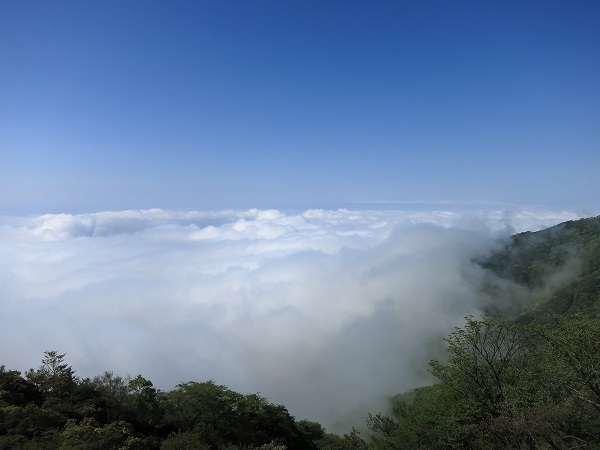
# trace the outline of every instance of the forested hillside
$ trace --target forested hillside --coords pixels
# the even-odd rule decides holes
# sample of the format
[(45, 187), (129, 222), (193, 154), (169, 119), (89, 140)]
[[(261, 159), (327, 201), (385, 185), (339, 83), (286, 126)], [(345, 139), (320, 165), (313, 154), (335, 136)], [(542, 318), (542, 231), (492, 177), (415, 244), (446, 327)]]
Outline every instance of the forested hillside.
[(570, 316), (577, 312), (591, 318), (600, 313), (600, 217), (596, 217), (566, 222), (542, 231), (521, 233), (513, 236), (502, 249), (480, 264), (501, 277), (526, 287), (530, 296), (525, 303), (524, 308), (519, 310), (519, 321), (526, 322), (532, 319), (545, 320), (550, 312)]
[(448, 354), (446, 361), (431, 361), (429, 370), (440, 382), (391, 398), (391, 414), (370, 414), (368, 424), (372, 434), (369, 448), (381, 449), (600, 449), (600, 303), (600, 217), (564, 223), (543, 231), (515, 235), (487, 260), (479, 263), (498, 277), (523, 288), (516, 291), (520, 297), (525, 291), (530, 298), (520, 298), (524, 306), (507, 317), (467, 318), (466, 324), (447, 337)]
[(242, 395), (212, 381), (183, 383), (167, 393), (154, 388), (152, 382), (139, 375), (133, 378), (124, 378), (108, 372), (90, 379), (80, 379), (64, 360), (65, 355), (51, 351), (46, 352), (39, 369), (26, 371), (24, 378), (19, 372), (0, 367), (0, 448), (5, 449), (164, 449), (172, 450), (185, 449), (250, 448), (279, 449), (284, 448), (315, 449), (315, 441), (324, 437), (324, 431), (319, 424), (307, 421), (295, 421), (283, 405), (276, 405), (257, 394)]
[(344, 436), (327, 434), (319, 423), (293, 418), (283, 405), (276, 405), (257, 394), (241, 394), (212, 381), (181, 383), (169, 392), (160, 391), (141, 375), (126, 378), (107, 372), (92, 378), (79, 378), (62, 353), (47, 350), (39, 367), (22, 373), (0, 366), (0, 449), (284, 449), (314, 450), (377, 449), (545, 449), (600, 448), (600, 256), (600, 217), (568, 222), (540, 232), (516, 234), (480, 265), (497, 279), (518, 285), (531, 297), (511, 317), (467, 317), (465, 325), (447, 337), (448, 359), (430, 362), (429, 370), (440, 382), (392, 397), (390, 412), (369, 414), (367, 425), (370, 431), (360, 434), (355, 430)]

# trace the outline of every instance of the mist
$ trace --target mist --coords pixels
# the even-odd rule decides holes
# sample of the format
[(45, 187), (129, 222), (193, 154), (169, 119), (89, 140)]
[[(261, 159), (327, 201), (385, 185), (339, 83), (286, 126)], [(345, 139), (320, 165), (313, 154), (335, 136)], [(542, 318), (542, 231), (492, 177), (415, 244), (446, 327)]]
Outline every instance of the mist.
[(427, 362), (442, 350), (441, 338), (461, 324), (465, 315), (480, 313), (492, 301), (479, 290), (485, 273), (473, 260), (483, 258), (501, 238), (517, 231), (537, 229), (578, 217), (570, 212), (547, 214), (502, 211), (460, 213), (444, 211), (389, 211), (313, 210), (286, 213), (274, 210), (194, 212), (147, 210), (73, 215), (69, 214), (0, 217), (0, 364), (21, 371), (38, 366), (45, 350), (63, 352), (79, 376), (92, 377), (108, 370), (123, 375), (140, 373), (165, 391), (181, 382), (213, 380), (241, 393), (259, 392), (273, 402), (284, 404), (295, 417), (318, 421), (333, 432), (354, 421), (363, 421), (367, 408), (384, 409), (386, 396), (432, 382), (426, 370)]

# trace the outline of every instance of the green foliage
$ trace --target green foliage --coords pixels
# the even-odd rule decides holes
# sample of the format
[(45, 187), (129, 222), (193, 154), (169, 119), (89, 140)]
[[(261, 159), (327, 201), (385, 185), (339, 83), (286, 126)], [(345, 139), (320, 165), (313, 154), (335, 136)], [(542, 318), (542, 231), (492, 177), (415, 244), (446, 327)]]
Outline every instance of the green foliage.
[(79, 423), (73, 420), (69, 420), (65, 426), (60, 438), (61, 444), (58, 450), (118, 450), (124, 447), (124, 445), (128, 438), (132, 437), (133, 430), (131, 425), (124, 422), (112, 422), (101, 427), (94, 419), (86, 418)]
[(103, 374), (95, 377), (88, 382), (98, 394), (99, 397), (96, 402), (96, 405), (101, 408), (104, 415), (104, 421), (110, 421), (127, 420), (136, 415), (135, 409), (130, 397), (129, 380), (109, 372), (104, 372)]
[[(522, 306), (518, 320), (524, 323), (534, 320), (545, 321), (549, 312), (569, 316), (579, 312), (590, 318), (600, 314), (600, 216), (576, 221), (570, 221), (536, 233), (528, 232), (515, 235), (502, 248), (480, 263), (482, 267), (489, 270), (498, 276), (522, 286), (528, 290), (528, 298), (511, 299)], [(487, 292), (494, 291), (493, 286), (486, 286)], [(552, 288), (548, 293), (548, 287)]]
[(8, 406), (4, 405), (0, 407), (0, 442), (4, 442), (0, 448), (54, 448), (57, 444), (57, 438), (64, 423), (65, 419), (63, 415), (51, 409), (41, 407), (33, 403), (29, 403), (24, 406)]
[(42, 400), (42, 394), (34, 383), (21, 377), (20, 372), (8, 370), (2, 365), (0, 368), (0, 404), (23, 406), (29, 403), (41, 404)]
[(562, 398), (552, 379), (543, 386), (538, 383), (553, 373), (546, 361), (538, 359), (541, 345), (531, 329), (504, 320), (487, 318), (478, 321), (468, 316), (466, 325), (462, 329), (458, 329), (448, 337), (448, 361), (445, 365), (437, 361), (431, 361), (431, 372), (440, 379), (449, 391), (452, 401), (453, 416), (458, 417), (459, 439), (471, 445), (482, 441), (496, 446), (518, 448), (530, 446), (547, 436), (550, 431), (547, 417), (540, 417), (541, 413), (553, 409)]
[(554, 327), (540, 328), (539, 333), (548, 345), (549, 352), (556, 363), (560, 363), (564, 371), (563, 378), (565, 382), (565, 386), (573, 396), (581, 402), (583, 406), (591, 408), (600, 414), (600, 316), (588, 319), (582, 315), (576, 315), (572, 318), (567, 320), (559, 316), (554, 316)]
[(139, 450), (144, 449), (233, 449), (262, 448), (269, 450), (314, 450), (316, 441), (324, 437), (325, 431), (318, 423), (307, 421), (296, 422), (284, 406), (274, 404), (257, 394), (242, 395), (212, 381), (180, 383), (170, 392), (161, 392), (154, 387), (151, 381), (140, 375), (131, 378), (122, 378), (108, 371), (91, 379), (77, 379), (72, 368), (64, 362), (65, 354), (46, 352), (39, 370), (28, 370), (24, 379), (19, 372), (0, 367), (0, 448), (91, 449)]
[(478, 321), (468, 316), (466, 325), (452, 333), (446, 340), (448, 344), (448, 364), (442, 364), (436, 360), (430, 363), (432, 373), (455, 392), (466, 410), (477, 420), (489, 420), (499, 416), (507, 406), (521, 397), (526, 387), (520, 385), (530, 367), (528, 358), (534, 349), (522, 329), (509, 322), (488, 318)]
[(126, 417), (138, 428), (143, 430), (148, 433), (153, 432), (162, 420), (163, 411), (162, 411), (159, 399), (159, 393), (154, 387), (151, 381), (138, 374), (137, 376), (128, 381), (128, 394), (126, 398), (126, 404), (134, 414), (130, 412)]
[(0, 367), (0, 449), (109, 449), (130, 450), (153, 449), (230, 449), (263, 448), (267, 450), (312, 450), (316, 448), (315, 441), (323, 437), (325, 431), (318, 423), (307, 421), (296, 422), (284, 406), (273, 404), (258, 394), (242, 395), (212, 381), (182, 383), (170, 392), (162, 392), (156, 389), (151, 381), (138, 374), (135, 378), (122, 378), (108, 371), (92, 379), (75, 378), (73, 369), (64, 362), (65, 355), (51, 350), (45, 354), (40, 369), (28, 371), (24, 379), (19, 372)]
[(72, 368), (64, 362), (65, 354), (59, 354), (55, 351), (46, 351), (40, 367), (36, 370), (30, 369), (26, 374), (26, 378), (33, 383), (48, 397), (52, 397), (58, 399), (63, 399), (69, 396), (76, 383), (76, 379), (75, 374)]
[(173, 433), (161, 442), (160, 450), (179, 450), (183, 449), (190, 450), (208, 450), (211, 448), (202, 441), (202, 434), (200, 433), (188, 431), (182, 431), (184, 432)]
[(369, 414), (367, 422), (369, 429), (375, 433), (372, 437), (371, 447), (377, 449), (436, 449), (451, 448), (460, 441), (460, 425), (452, 411), (455, 405), (448, 389), (443, 384), (437, 384), (416, 389), (404, 394), (393, 397), (391, 401), (392, 417), (380, 413), (376, 414)]
[(328, 433), (323, 436), (323, 438), (316, 442), (317, 448), (320, 450), (365, 450), (368, 448), (366, 442), (360, 437), (360, 433), (356, 429), (352, 428), (351, 432), (340, 437), (340, 436)]
[(296, 422), (296, 426), (299, 434), (303, 440), (309, 443), (314, 443), (321, 439), (325, 436), (325, 430), (319, 423), (307, 420), (301, 420)]
[(260, 450), (286, 450), (287, 446), (280, 444), (277, 443), (273, 441), (272, 442), (264, 444), (260, 446)]
[[(272, 442), (298, 448), (298, 443), (305, 442), (304, 448), (310, 448), (309, 438), (298, 429), (294, 420), (283, 406), (270, 403), (264, 398), (255, 394), (243, 395), (230, 390), (225, 386), (216, 384), (212, 381), (202, 383), (194, 382), (181, 383), (165, 396), (165, 422), (168, 427), (180, 433), (189, 433), (175, 438), (180, 439), (194, 437), (197, 441), (214, 447), (219, 443), (260, 446)], [(304, 429), (318, 434), (315, 428), (307, 429), (308, 425), (304, 423)]]
[(391, 417), (381, 414), (369, 415), (368, 426), (373, 432), (372, 447), (376, 449), (449, 449), (458, 448), (481, 449), (542, 449), (597, 448), (600, 444), (597, 431), (600, 421), (600, 316), (592, 320), (579, 316), (572, 319), (556, 318), (554, 327), (532, 323), (520, 324), (496, 318), (475, 319), (468, 316), (465, 326), (457, 329), (446, 339), (448, 346), (447, 362), (431, 361), (431, 371), (442, 383), (412, 391), (393, 399)]

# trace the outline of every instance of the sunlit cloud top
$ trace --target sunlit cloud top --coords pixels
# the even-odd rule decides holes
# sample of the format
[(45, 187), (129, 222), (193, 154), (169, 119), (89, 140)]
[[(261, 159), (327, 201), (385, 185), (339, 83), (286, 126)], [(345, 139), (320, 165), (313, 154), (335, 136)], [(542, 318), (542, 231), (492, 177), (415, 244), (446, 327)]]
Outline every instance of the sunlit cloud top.
[(155, 209), (74, 215), (60, 214), (0, 217), (0, 300), (4, 309), (0, 319), (3, 365), (23, 370), (36, 365), (44, 350), (67, 352), (68, 359), (81, 376), (94, 376), (107, 369), (123, 374), (141, 373), (166, 390), (183, 381), (212, 379), (243, 392), (258, 392), (289, 407), (293, 414), (318, 420), (329, 426), (370, 401), (429, 381), (421, 370), (441, 338), (467, 314), (479, 312), (487, 302), (476, 290), (481, 271), (471, 260), (490, 251), (498, 239), (516, 230), (535, 229), (578, 217), (572, 212), (547, 212), (543, 215), (521, 211), (459, 212), (442, 211), (309, 210), (293, 213), (271, 210), (173, 212)]

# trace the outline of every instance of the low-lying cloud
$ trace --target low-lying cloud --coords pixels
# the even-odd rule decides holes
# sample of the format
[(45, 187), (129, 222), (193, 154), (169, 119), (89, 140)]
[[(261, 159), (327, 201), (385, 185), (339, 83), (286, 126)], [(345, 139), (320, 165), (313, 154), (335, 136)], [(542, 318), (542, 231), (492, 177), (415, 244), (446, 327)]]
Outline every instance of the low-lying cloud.
[(426, 364), (440, 347), (440, 338), (459, 325), (466, 314), (477, 314), (487, 302), (477, 290), (482, 270), (471, 260), (487, 253), (502, 234), (550, 225), (575, 217), (570, 212), (548, 215), (496, 212), (483, 215), (433, 212), (314, 210), (291, 214), (270, 210), (206, 212), (178, 212), (147, 210), (74, 215), (64, 214), (0, 218), (0, 363), (18, 371), (37, 366), (45, 349), (62, 351), (80, 376), (95, 376), (108, 369), (122, 375), (140, 373), (163, 389), (172, 389), (178, 382), (213, 380), (243, 393), (260, 392), (274, 402), (286, 405), (294, 416), (318, 421), (332, 429), (337, 421), (385, 396), (427, 383)]

